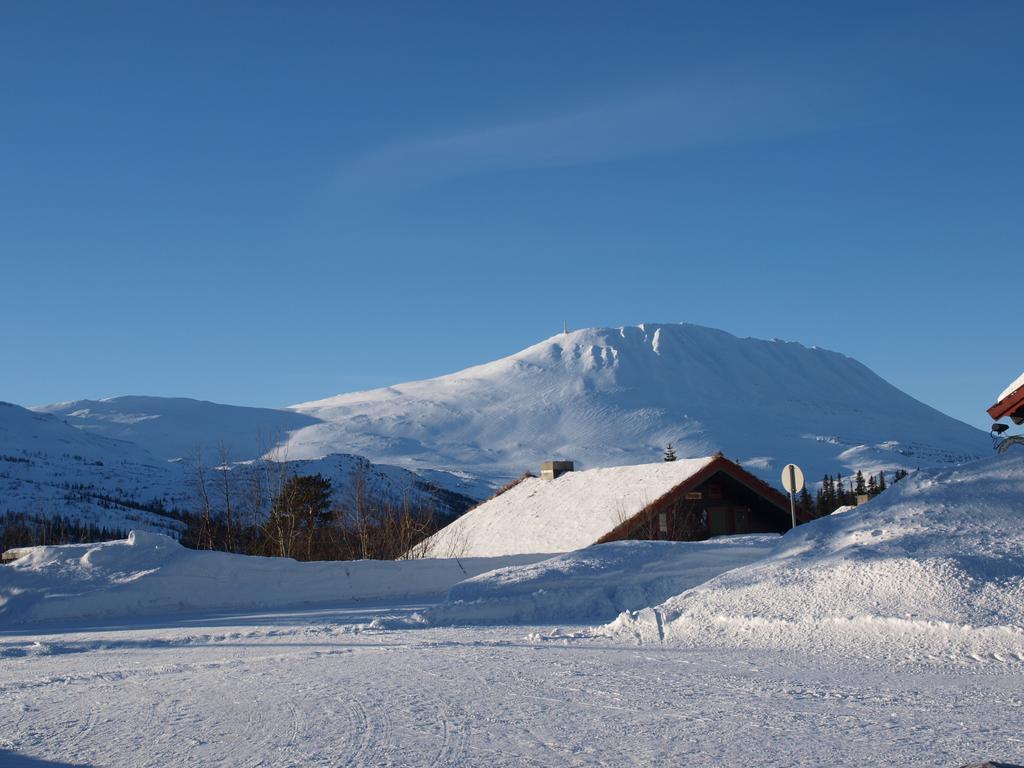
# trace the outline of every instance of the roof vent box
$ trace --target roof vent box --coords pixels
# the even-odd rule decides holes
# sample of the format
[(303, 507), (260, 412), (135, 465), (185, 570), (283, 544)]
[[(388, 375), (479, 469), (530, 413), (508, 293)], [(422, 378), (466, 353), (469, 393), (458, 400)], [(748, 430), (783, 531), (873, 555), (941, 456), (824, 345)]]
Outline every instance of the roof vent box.
[(570, 461), (547, 461), (542, 463), (541, 468), (541, 478), (544, 480), (552, 480), (562, 475), (574, 471), (574, 462)]

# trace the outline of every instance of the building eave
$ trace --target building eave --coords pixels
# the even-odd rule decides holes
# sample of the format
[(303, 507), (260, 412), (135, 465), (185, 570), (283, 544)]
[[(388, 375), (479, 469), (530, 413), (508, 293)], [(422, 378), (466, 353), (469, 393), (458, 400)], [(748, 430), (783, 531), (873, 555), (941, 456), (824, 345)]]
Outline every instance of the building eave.
[(997, 421), (1016, 412), (1024, 407), (1024, 387), (1020, 387), (990, 407), (987, 412), (992, 419)]

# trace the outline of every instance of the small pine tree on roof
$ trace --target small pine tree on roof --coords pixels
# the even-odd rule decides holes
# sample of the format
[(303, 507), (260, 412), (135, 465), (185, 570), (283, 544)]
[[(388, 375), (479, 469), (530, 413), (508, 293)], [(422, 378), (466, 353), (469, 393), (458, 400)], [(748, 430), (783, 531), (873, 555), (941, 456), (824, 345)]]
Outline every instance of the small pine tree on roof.
[(666, 462), (672, 462), (677, 460), (677, 456), (671, 443), (669, 443), (666, 448), (664, 453), (663, 460)]

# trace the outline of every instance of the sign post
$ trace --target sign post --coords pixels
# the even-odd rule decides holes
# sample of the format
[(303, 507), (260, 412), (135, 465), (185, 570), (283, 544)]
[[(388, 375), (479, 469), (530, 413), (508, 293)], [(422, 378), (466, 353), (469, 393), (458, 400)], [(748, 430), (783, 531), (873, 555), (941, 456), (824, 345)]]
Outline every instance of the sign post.
[(800, 468), (794, 464), (788, 464), (783, 468), (782, 477), (782, 484), (789, 494), (791, 510), (792, 528), (795, 528), (797, 524), (795, 513), (795, 494), (804, 488), (804, 477)]

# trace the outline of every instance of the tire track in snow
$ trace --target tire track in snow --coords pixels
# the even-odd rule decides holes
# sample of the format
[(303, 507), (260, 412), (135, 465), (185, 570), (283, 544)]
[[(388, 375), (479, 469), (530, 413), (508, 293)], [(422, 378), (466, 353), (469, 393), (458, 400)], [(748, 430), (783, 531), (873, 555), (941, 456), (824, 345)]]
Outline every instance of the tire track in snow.
[(386, 710), (381, 709), (374, 712), (372, 717), (368, 714), (367, 709), (361, 701), (350, 698), (345, 701), (350, 731), (359, 735), (354, 752), (347, 758), (340, 757), (339, 765), (352, 766), (383, 765), (385, 760), (384, 746), (391, 743), (392, 727), (391, 719)]

